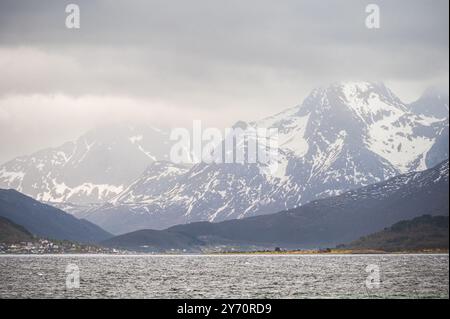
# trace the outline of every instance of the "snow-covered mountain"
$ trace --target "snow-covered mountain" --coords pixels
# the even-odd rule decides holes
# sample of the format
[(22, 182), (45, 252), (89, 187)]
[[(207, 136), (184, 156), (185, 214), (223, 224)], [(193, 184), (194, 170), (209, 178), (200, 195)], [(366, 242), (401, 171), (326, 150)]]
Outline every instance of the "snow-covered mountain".
[[(449, 164), (448, 160), (428, 170), (403, 174), (388, 180), (344, 193), (338, 196), (313, 201), (300, 207), (278, 213), (216, 223), (202, 222), (178, 225), (165, 230), (141, 230), (112, 238), (103, 243), (115, 247), (147, 251), (167, 251), (171, 249), (184, 249), (197, 252), (206, 247), (229, 246), (255, 246), (273, 248), (274, 245), (287, 248), (306, 248), (331, 247), (344, 242), (349, 242), (382, 230), (397, 222), (412, 219), (425, 214), (435, 216), (449, 216)], [(402, 234), (409, 243), (424, 245), (423, 232), (412, 237), (410, 232)], [(448, 226), (447, 228), (447, 244), (448, 242)], [(444, 236), (441, 240), (446, 241)]]
[(436, 165), (444, 158), (449, 158), (449, 100), (448, 93), (443, 93), (441, 88), (429, 88), (420, 99), (410, 105), (410, 108), (413, 113), (425, 118), (438, 119), (433, 127), (436, 134), (436, 139), (430, 151), (427, 153), (426, 162), (426, 167), (432, 167)]
[(417, 102), (407, 105), (381, 83), (358, 82), (354, 83), (339, 83), (313, 90), (301, 105), (256, 122), (239, 122), (235, 125), (244, 128), (277, 128), (279, 133), (279, 152), (277, 170), (269, 173), (264, 164), (199, 164), (184, 166), (168, 162), (170, 149), (169, 132), (150, 127), (111, 126), (91, 131), (77, 140), (52, 149), (43, 150), (29, 156), (20, 157), (0, 166), (0, 188), (13, 188), (38, 200), (54, 204), (61, 208), (98, 224), (109, 231), (119, 233), (144, 228), (163, 228), (178, 224), (201, 220), (218, 221), (269, 213), (297, 207), (312, 200), (340, 194), (346, 191), (382, 181), (400, 174), (430, 168), (448, 158), (449, 111), (448, 96), (435, 89), (428, 90)]
[(315, 89), (301, 105), (257, 122), (247, 123), (240, 122), (238, 126), (276, 128), (279, 132), (279, 154), (277, 171), (270, 174), (259, 164), (197, 164), (190, 168), (181, 167), (168, 163), (153, 165), (129, 187), (106, 205), (80, 215), (114, 233), (121, 233), (144, 228), (164, 228), (172, 225), (202, 220), (217, 221), (269, 213), (296, 207), (312, 200), (340, 194), (346, 191), (382, 181), (402, 173), (425, 170), (448, 158), (448, 97), (438, 96), (436, 91), (429, 91), (418, 101), (409, 106), (405, 104), (382, 84), (376, 83), (359, 82), (355, 83), (338, 83), (327, 87)]
[(111, 199), (125, 190), (129, 184), (139, 177), (148, 165), (154, 161), (167, 159), (169, 147), (168, 140), (168, 133), (152, 127), (133, 127), (114, 125), (94, 130), (89, 132), (73, 142), (69, 142), (59, 147), (43, 150), (29, 156), (22, 156), (0, 166), (0, 188), (11, 188), (24, 193), (40, 201), (59, 204), (63, 207), (69, 203), (79, 205), (103, 203)]

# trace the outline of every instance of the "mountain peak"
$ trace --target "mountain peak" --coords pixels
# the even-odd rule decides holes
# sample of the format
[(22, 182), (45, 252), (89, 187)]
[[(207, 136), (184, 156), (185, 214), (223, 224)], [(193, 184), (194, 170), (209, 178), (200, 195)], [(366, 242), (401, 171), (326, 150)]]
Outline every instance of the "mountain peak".
[(325, 87), (321, 87), (313, 90), (310, 95), (306, 98), (299, 110), (299, 114), (316, 113), (320, 113), (332, 111), (335, 117), (347, 117), (352, 115), (344, 115), (350, 113), (363, 123), (370, 124), (377, 120), (386, 116), (399, 115), (407, 111), (406, 105), (390, 90), (382, 83), (368, 82), (338, 82)]
[(379, 89), (384, 89), (386, 88), (384, 84), (380, 82), (376, 83), (377, 82), (359, 81), (343, 81), (341, 82), (337, 82), (333, 83), (330, 87), (343, 89), (344, 90), (354, 90), (362, 92)]
[(389, 89), (381, 82), (371, 82), (363, 81), (359, 82), (353, 81), (349, 81), (345, 82), (339, 82), (331, 84), (326, 90), (327, 94), (336, 93), (344, 97), (347, 102), (355, 102), (355, 98), (358, 102), (363, 103), (367, 103), (367, 100), (371, 99), (378, 98), (383, 101), (390, 101), (394, 103), (399, 105), (403, 105), (400, 99)]
[(331, 92), (342, 93), (348, 91), (356, 91), (362, 93), (370, 91), (377, 91), (379, 92), (388, 90), (385, 85), (381, 82), (359, 81), (338, 81), (340, 82), (335, 82), (325, 85), (320, 86), (313, 89), (311, 95), (315, 95), (319, 93), (333, 93)]

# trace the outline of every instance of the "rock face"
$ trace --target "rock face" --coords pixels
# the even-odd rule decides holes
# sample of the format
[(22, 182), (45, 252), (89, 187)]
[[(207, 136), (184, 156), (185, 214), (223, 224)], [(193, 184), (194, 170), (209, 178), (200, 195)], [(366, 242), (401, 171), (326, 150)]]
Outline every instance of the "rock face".
[[(61, 170), (55, 178), (52, 168), (36, 174), (36, 156), (18, 159), (0, 167), (0, 184), (19, 189), (38, 199), (59, 202), (62, 207), (98, 224), (115, 234), (146, 228), (161, 229), (176, 224), (205, 220), (218, 221), (270, 213), (296, 207), (313, 200), (340, 194), (346, 191), (379, 182), (400, 174), (430, 168), (448, 158), (448, 97), (435, 90), (428, 90), (423, 97), (411, 105), (406, 105), (381, 83), (359, 83), (339, 83), (313, 90), (301, 105), (260, 121), (248, 123), (239, 122), (239, 127), (252, 128), (277, 128), (279, 133), (279, 152), (277, 169), (269, 174), (264, 164), (208, 164), (202, 163), (187, 167), (163, 161), (169, 152), (168, 134), (157, 130), (149, 133), (155, 142), (148, 145), (146, 133), (124, 133), (120, 143), (94, 143), (85, 156), (75, 156), (91, 168), (82, 171), (70, 164), (60, 164)], [(108, 153), (93, 151), (98, 145), (115, 150)], [(82, 138), (76, 144), (86, 151), (88, 143)], [(86, 203), (97, 203), (93, 208), (85, 209)], [(106, 160), (117, 164), (106, 165)], [(100, 176), (93, 180), (89, 175)], [(72, 183), (72, 175), (78, 176)]]

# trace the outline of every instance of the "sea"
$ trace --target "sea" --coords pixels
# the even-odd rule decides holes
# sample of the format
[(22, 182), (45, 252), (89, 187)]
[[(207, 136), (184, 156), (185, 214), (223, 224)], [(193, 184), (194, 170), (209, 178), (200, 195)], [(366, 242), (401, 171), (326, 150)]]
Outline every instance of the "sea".
[(449, 298), (449, 254), (415, 254), (339, 255), (320, 254), (316, 255), (250, 255), (0, 255), (0, 299), (19, 298), (112, 298), (151, 299), (231, 298), (236, 299), (272, 298), (279, 299), (333, 298), (403, 298), (407, 299), (430, 298)]

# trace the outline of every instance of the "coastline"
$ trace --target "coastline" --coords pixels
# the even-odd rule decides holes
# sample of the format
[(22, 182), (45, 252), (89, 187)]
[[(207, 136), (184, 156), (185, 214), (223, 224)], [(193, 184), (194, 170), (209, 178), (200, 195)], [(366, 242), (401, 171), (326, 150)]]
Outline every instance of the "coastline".
[(404, 255), (431, 254), (442, 255), (449, 254), (449, 249), (429, 249), (397, 251), (390, 251), (374, 249), (330, 249), (328, 250), (303, 250), (281, 251), (271, 251), (235, 252), (231, 252), (213, 253), (210, 255)]
[(0, 258), (3, 257), (64, 257), (100, 257), (104, 256), (111, 257), (146, 257), (151, 256), (158, 257), (174, 257), (179, 256), (183, 257), (196, 256), (202, 257), (213, 256), (312, 256), (355, 255), (355, 256), (360, 255), (449, 255), (449, 249), (431, 249), (421, 250), (399, 251), (369, 250), (357, 250), (331, 249), (330, 251), (310, 250), (280, 251), (246, 251), (224, 252), (192, 253), (139, 253), (135, 252), (123, 253), (44, 253), (40, 254), (20, 253), (13, 254), (9, 253), (0, 254)]

